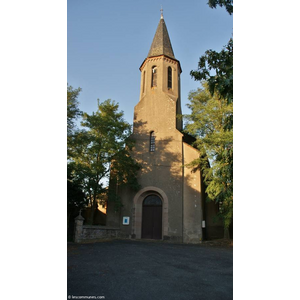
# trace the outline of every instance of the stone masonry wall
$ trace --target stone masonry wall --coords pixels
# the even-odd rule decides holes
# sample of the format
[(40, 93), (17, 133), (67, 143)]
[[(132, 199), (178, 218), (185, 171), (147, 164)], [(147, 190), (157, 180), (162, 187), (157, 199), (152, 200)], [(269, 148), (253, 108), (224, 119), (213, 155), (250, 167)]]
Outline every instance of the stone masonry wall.
[(118, 238), (120, 235), (120, 230), (119, 228), (115, 228), (103, 226), (91, 225), (84, 225), (83, 227), (83, 222), (84, 218), (80, 214), (75, 220), (75, 222), (74, 241), (77, 243), (92, 241), (99, 240), (99, 239)]

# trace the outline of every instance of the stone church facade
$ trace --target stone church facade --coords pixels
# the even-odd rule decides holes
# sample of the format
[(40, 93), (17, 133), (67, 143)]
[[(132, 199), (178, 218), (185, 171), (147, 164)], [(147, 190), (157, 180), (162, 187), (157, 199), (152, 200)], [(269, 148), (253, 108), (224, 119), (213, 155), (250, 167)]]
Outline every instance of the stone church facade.
[(212, 222), (212, 217), (206, 217), (207, 211), (211, 215), (216, 213), (216, 207), (211, 205), (207, 207), (205, 200), (204, 186), (200, 171), (192, 173), (191, 169), (183, 166), (199, 156), (199, 151), (191, 146), (192, 138), (182, 133), (182, 121), (176, 117), (181, 114), (180, 81), (181, 68), (180, 63), (175, 57), (163, 15), (161, 17), (151, 47), (147, 57), (140, 66), (141, 76), (140, 99), (134, 109), (133, 138), (135, 142), (135, 146), (132, 152), (132, 156), (141, 166), (138, 176), (138, 181), (142, 188), (137, 193), (125, 188), (118, 191), (122, 199), (123, 206), (120, 211), (114, 211), (113, 205), (108, 202), (107, 213), (107, 226), (120, 228), (121, 236), (129, 238), (161, 239), (187, 243), (199, 243), (204, 237), (204, 233), (208, 226), (220, 233), (214, 237), (222, 237), (220, 225), (216, 227)]

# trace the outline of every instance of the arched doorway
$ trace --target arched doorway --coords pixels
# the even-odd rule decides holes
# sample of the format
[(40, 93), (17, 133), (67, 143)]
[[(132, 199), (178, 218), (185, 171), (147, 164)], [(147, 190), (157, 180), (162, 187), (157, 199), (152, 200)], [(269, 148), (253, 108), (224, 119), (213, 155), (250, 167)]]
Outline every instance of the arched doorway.
[(162, 234), (163, 238), (168, 236), (169, 232), (168, 210), (168, 205), (169, 201), (167, 196), (163, 190), (159, 188), (152, 186), (147, 186), (142, 189), (134, 196), (133, 203), (134, 203), (132, 219), (132, 234), (133, 238), (141, 239), (142, 235), (142, 217), (143, 203), (146, 197), (152, 195), (157, 195), (161, 199), (162, 203)]
[(143, 202), (142, 215), (142, 238), (149, 239), (161, 239), (162, 237), (162, 201), (159, 196), (153, 194), (146, 197)]

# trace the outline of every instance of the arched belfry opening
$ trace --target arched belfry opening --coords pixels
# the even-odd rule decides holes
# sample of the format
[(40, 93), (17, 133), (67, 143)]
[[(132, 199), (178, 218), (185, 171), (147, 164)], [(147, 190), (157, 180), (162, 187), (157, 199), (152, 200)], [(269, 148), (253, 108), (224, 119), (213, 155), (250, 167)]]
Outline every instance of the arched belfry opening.
[(146, 197), (143, 201), (142, 214), (142, 238), (149, 239), (162, 239), (162, 202), (161, 198), (157, 195), (155, 194), (151, 194)]
[(151, 87), (154, 88), (152, 87), (157, 87), (157, 66), (153, 66), (152, 68), (152, 72)]

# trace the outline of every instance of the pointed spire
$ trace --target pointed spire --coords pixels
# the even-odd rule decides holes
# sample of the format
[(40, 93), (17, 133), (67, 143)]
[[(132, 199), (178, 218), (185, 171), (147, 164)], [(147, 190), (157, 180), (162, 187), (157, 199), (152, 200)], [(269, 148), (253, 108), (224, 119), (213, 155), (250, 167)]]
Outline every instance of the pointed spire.
[(172, 58), (175, 58), (172, 47), (171, 43), (167, 29), (163, 16), (163, 12), (162, 14), (163, 9), (161, 7), (161, 16), (160, 21), (157, 28), (150, 50), (147, 57), (162, 55), (164, 55), (168, 56)]

